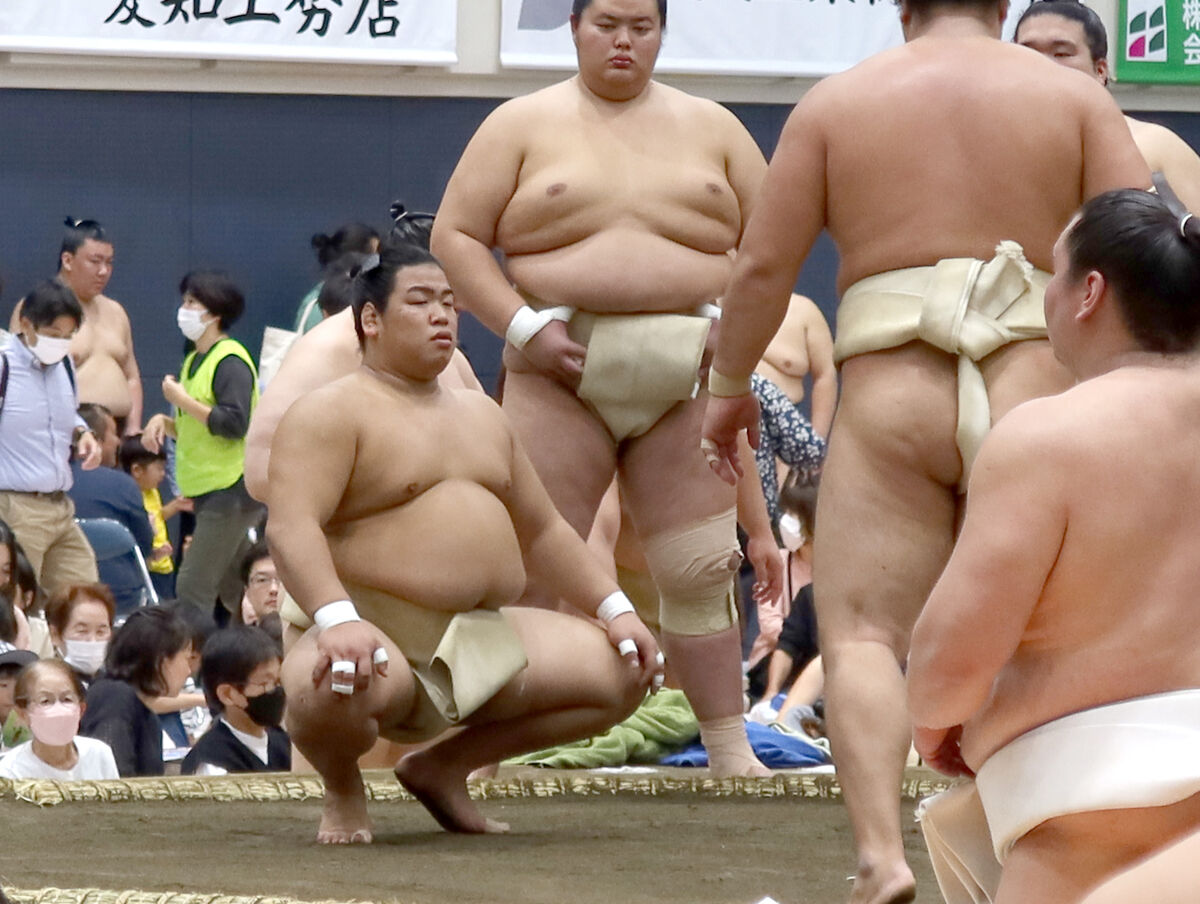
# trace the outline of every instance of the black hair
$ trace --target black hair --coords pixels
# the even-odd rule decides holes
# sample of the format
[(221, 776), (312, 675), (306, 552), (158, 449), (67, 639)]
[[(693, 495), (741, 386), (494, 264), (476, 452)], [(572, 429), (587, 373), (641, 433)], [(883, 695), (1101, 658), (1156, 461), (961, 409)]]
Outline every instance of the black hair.
[[(591, 4), (593, 0), (572, 0), (571, 16), (577, 20), (582, 14)], [(665, 30), (667, 23), (667, 0), (657, 0), (658, 9), (660, 21), (660, 27)]]
[(16, 618), (13, 588), (11, 583), (0, 587), (0, 641), (10, 645), (15, 644), (18, 630)]
[(80, 303), (72, 290), (58, 281), (51, 280), (39, 283), (26, 295), (21, 305), (20, 316), (28, 320), (35, 328), (49, 326), (60, 317), (67, 316), (74, 320), (77, 327), (82, 323), (83, 315)]
[(355, 288), (353, 305), (355, 328), (361, 345), (365, 344), (365, 334), (362, 327), (361, 316), (365, 304), (372, 303), (380, 315), (387, 310), (389, 299), (395, 285), (395, 277), (398, 271), (406, 267), (427, 264), (441, 265), (435, 257), (426, 249), (412, 244), (387, 242), (381, 246), (379, 255), (372, 255), (354, 275)]
[(207, 640), (216, 630), (217, 626), (213, 618), (198, 607), (175, 601), (159, 602), (163, 607), (175, 612), (185, 625), (187, 629), (192, 647), (196, 651), (201, 651)]
[(247, 585), (249, 582), (250, 573), (255, 563), (267, 558), (271, 558), (271, 553), (266, 543), (262, 541), (258, 541), (253, 544), (242, 559), (240, 570), (241, 579), (243, 585)]
[(372, 227), (360, 222), (351, 222), (343, 225), (331, 236), (321, 233), (312, 236), (311, 244), (317, 255), (318, 261), (322, 269), (347, 252), (370, 253), (373, 241), (378, 241), (380, 234)]
[(142, 442), (142, 434), (138, 434), (124, 437), (118, 450), (118, 462), (120, 466), (126, 473), (131, 473), (133, 465), (146, 465), (155, 461), (166, 461), (166, 454), (161, 448), (157, 453), (146, 449)]
[(74, 254), (86, 241), (91, 240), (112, 245), (112, 241), (108, 236), (104, 228), (98, 221), (91, 219), (79, 219), (68, 215), (64, 220), (65, 230), (60, 248), (60, 262), (62, 253), (69, 253)]
[(102, 404), (89, 402), (80, 404), (77, 413), (99, 440), (106, 438), (108, 430), (108, 419), (113, 417), (112, 412)]
[(135, 610), (118, 630), (109, 645), (105, 663), (106, 677), (128, 683), (147, 696), (163, 696), (167, 691), (162, 674), (164, 662), (190, 646), (191, 629), (174, 608), (153, 606)]
[(1147, 351), (1169, 354), (1191, 351), (1200, 339), (1200, 223), (1195, 216), (1176, 214), (1161, 196), (1140, 190), (1124, 189), (1103, 193), (1084, 204), (1066, 237), (1071, 279), (1078, 280), (1093, 270), (1101, 273), (1114, 293), (1124, 324), (1139, 346)]
[(245, 307), (244, 296), (229, 276), (221, 271), (211, 270), (193, 270), (184, 276), (179, 285), (179, 295), (190, 295), (202, 304), (207, 311), (218, 316), (220, 330), (225, 331), (241, 317)]
[(245, 686), (254, 670), (264, 663), (282, 656), (276, 640), (257, 626), (237, 625), (214, 632), (203, 647), (200, 670), (201, 680), (207, 703), (211, 712), (216, 715), (222, 712), (224, 708), (217, 695), (217, 688), (223, 684), (232, 685), (240, 690)]
[(809, 472), (798, 471), (790, 472), (780, 492), (779, 500), (781, 509), (795, 514), (804, 530), (806, 536), (810, 538), (814, 536), (816, 523), (816, 507), (819, 477)]
[(354, 281), (350, 274), (366, 260), (367, 255), (355, 252), (350, 252), (341, 256), (326, 268), (323, 283), (317, 299), (317, 305), (326, 317), (331, 316), (351, 306), (353, 301)]
[(403, 202), (397, 200), (390, 206), (389, 212), (394, 224), (387, 238), (393, 242), (411, 244), (429, 250), (431, 236), (435, 215), (431, 213), (407, 210)]
[(15, 587), (20, 594), (32, 594), (33, 598), (28, 607), (28, 611), (35, 614), (41, 610), (42, 594), (37, 574), (28, 558), (18, 542), (16, 548), (16, 557), (13, 572)]
[(8, 547), (9, 553), (9, 558), (12, 575), (10, 582), (15, 581), (17, 568), (18, 545), (15, 534), (11, 527), (4, 521), (0, 518), (0, 546), (4, 546)]
[(1018, 20), (1013, 36), (1019, 34), (1021, 25), (1028, 19), (1036, 16), (1052, 14), (1078, 23), (1082, 26), (1092, 61), (1096, 62), (1107, 57), (1108, 48), (1107, 35), (1103, 22), (1096, 12), (1077, 0), (1036, 0), (1026, 9)]

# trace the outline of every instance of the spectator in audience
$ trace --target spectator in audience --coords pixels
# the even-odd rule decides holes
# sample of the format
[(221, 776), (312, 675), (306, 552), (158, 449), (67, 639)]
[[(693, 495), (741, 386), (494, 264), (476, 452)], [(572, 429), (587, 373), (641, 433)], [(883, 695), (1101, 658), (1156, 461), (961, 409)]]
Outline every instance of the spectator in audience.
[[(79, 396), (81, 401), (102, 404), (115, 414), (121, 432), (139, 432), (144, 402), (141, 377), (134, 351), (129, 319), (121, 304), (103, 294), (113, 271), (114, 250), (112, 242), (104, 228), (95, 220), (68, 217), (59, 257), (59, 269), (56, 281), (70, 290), (78, 300), (82, 311), (80, 326), (70, 345), (70, 354), (78, 369)], [(21, 302), (14, 312), (10, 328), (16, 333), (23, 307)]]
[(243, 624), (257, 625), (269, 614), (278, 611), (280, 602), (279, 596), (281, 585), (269, 550), (265, 542), (260, 541), (250, 549), (243, 561), (242, 572), (245, 589), (241, 611)]
[(0, 778), (18, 779), (89, 780), (115, 779), (119, 777), (113, 751), (103, 741), (78, 735), (84, 704), (85, 691), (75, 672), (64, 663), (52, 659), (28, 664), (20, 673), (14, 695), (16, 708), (21, 718), (30, 728), (33, 738), (0, 757)]
[(287, 771), (291, 769), (291, 749), (288, 735), (280, 726), (285, 704), (284, 690), (280, 683), (281, 652), (277, 642), (259, 627), (236, 626), (213, 633), (204, 647), (201, 667), (202, 681), (211, 712), (217, 717), (212, 727), (198, 742), (183, 763), (183, 774), (218, 775), (234, 772)]
[(18, 333), (0, 354), (0, 374), (8, 374), (0, 425), (0, 517), (12, 528), (39, 576), (41, 585), (51, 591), (64, 583), (97, 581), (95, 555), (74, 519), (75, 509), (67, 493), (74, 481), (68, 459), (73, 449), (87, 471), (100, 465), (101, 447), (96, 436), (78, 414), (73, 366), (66, 358), (69, 344), (84, 316), (72, 291), (57, 283), (44, 281), (27, 294), (14, 321)]
[(191, 640), (187, 624), (172, 607), (145, 607), (134, 612), (120, 628), (109, 647), (104, 673), (88, 689), (86, 710), (81, 733), (104, 741), (112, 748), (121, 777), (164, 774), (162, 730), (158, 719), (149, 704), (154, 698), (179, 695), (190, 673)]
[(0, 752), (8, 750), (33, 738), (28, 728), (21, 719), (15, 708), (15, 691), (18, 676), (23, 668), (38, 659), (37, 655), (27, 650), (17, 649), (8, 644), (0, 642)]
[(152, 550), (147, 562), (153, 584), (160, 598), (173, 598), (175, 594), (175, 569), (172, 546), (169, 540), (167, 522), (178, 513), (194, 511), (192, 501), (184, 497), (176, 497), (164, 505), (160, 491), (166, 476), (166, 456), (162, 450), (152, 452), (143, 445), (141, 435), (125, 438), (121, 445), (118, 456), (119, 463), (139, 487), (143, 509), (147, 516), (153, 533)]
[(0, 520), (0, 642), (16, 644), (18, 632), (17, 609), (15, 605), (15, 576), (16, 542), (15, 537), (9, 526)]
[(244, 295), (224, 273), (200, 270), (186, 274), (180, 285), (182, 300), (178, 313), (179, 329), (196, 347), (185, 357), (178, 380), (168, 374), (162, 382), (163, 393), (177, 415), (156, 414), (148, 421), (142, 440), (147, 449), (159, 452), (167, 435), (176, 436), (176, 480), (183, 495), (193, 500), (196, 523), (190, 553), (182, 561), (176, 584), (177, 599), (210, 613), (218, 596), (231, 613), (241, 601), (240, 560), (248, 543), (247, 532), (261, 517), (263, 507), (247, 494), (243, 479), (246, 430), (258, 398), (256, 369), (249, 352), (226, 332), (244, 311)]
[(85, 687), (103, 666), (112, 635), (115, 616), (115, 601), (111, 592), (103, 583), (68, 585), (59, 589), (51, 598), (46, 607), (46, 618), (52, 645), (57, 657), (68, 663), (76, 671)]
[(18, 646), (35, 652), (39, 658), (53, 658), (54, 652), (43, 610), (44, 600), (36, 575), (31, 564), (18, 543), (16, 547), (16, 564), (13, 581), (13, 602), (18, 616), (18, 632), (20, 637), (20, 622), (23, 617), (28, 633), (28, 643), (19, 642)]
[[(154, 532), (143, 503), (142, 492), (133, 478), (117, 467), (118, 459), (117, 452), (121, 442), (112, 414), (101, 405), (86, 403), (80, 406), (79, 413), (100, 442), (102, 450), (101, 467), (84, 472), (77, 463), (73, 465), (73, 484), (69, 494), (74, 504), (76, 516), (80, 518), (105, 518), (117, 521), (128, 529), (146, 560), (151, 558), (154, 541)], [(145, 583), (140, 567), (132, 555), (112, 558), (98, 564), (99, 577), (109, 587), (117, 601), (119, 612), (126, 612), (144, 603)]]
[(181, 759), (211, 723), (206, 701), (199, 684), (201, 653), (208, 638), (216, 630), (212, 618), (194, 607), (172, 603), (170, 607), (181, 617), (187, 627), (190, 639), (189, 674), (179, 695), (152, 698), (147, 704), (159, 717), (164, 737), (164, 761)]
[(312, 236), (311, 244), (315, 252), (323, 275), (322, 282), (318, 282), (302, 300), (298, 309), (294, 329), (298, 334), (306, 333), (322, 320), (324, 316), (319, 301), (319, 296), (332, 265), (348, 253), (370, 254), (377, 252), (379, 245), (379, 233), (373, 228), (360, 222), (352, 222), (342, 225), (332, 236), (321, 233)]

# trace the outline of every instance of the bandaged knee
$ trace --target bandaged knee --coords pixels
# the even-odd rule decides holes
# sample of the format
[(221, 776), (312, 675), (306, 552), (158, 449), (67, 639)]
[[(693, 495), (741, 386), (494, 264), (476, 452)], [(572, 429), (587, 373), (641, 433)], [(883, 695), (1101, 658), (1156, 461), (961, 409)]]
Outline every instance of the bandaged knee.
[(736, 536), (736, 508), (654, 535), (643, 541), (645, 558), (660, 593), (660, 623), (663, 631), (673, 634), (697, 636), (718, 633), (737, 625), (737, 612), (734, 597), (734, 583), (742, 558)]

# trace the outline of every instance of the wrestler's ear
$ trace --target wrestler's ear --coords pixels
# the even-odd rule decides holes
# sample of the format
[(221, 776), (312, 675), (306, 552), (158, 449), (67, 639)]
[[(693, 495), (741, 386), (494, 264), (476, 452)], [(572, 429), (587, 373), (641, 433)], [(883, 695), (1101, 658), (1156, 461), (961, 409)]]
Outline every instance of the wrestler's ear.
[(360, 320), (364, 335), (369, 336), (379, 336), (380, 314), (373, 302), (367, 301), (361, 309)]
[(1088, 320), (1102, 308), (1107, 295), (1108, 286), (1105, 277), (1098, 271), (1093, 270), (1087, 273), (1083, 281), (1085, 293), (1078, 303), (1076, 308), (1075, 319), (1082, 322)]
[(1102, 85), (1107, 86), (1111, 80), (1108, 61), (1104, 56), (1102, 58), (1094, 62), (1094, 69), (1096, 74)]

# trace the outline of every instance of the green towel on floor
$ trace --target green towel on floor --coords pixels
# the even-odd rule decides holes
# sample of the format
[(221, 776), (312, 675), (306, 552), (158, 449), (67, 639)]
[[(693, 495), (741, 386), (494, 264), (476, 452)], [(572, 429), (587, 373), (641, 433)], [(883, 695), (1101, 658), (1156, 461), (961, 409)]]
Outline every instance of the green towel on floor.
[(507, 763), (556, 768), (592, 768), (623, 765), (629, 763), (656, 763), (664, 756), (692, 742), (699, 734), (698, 722), (683, 692), (678, 690), (666, 689), (653, 696), (648, 696), (631, 716), (599, 736), (513, 758)]

